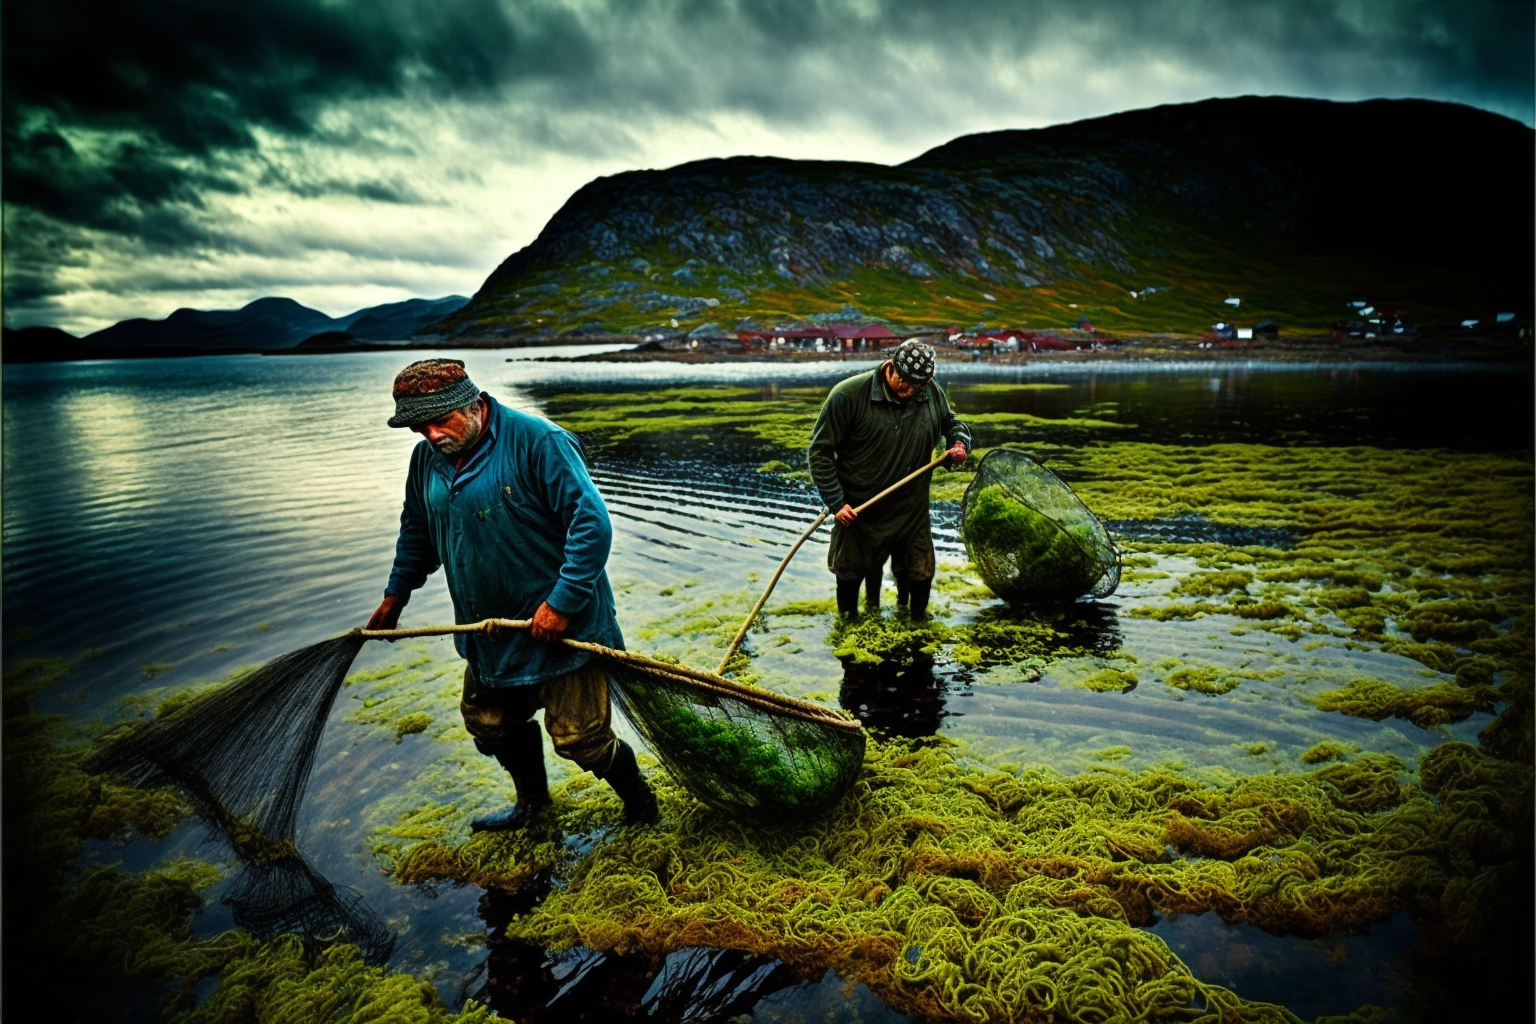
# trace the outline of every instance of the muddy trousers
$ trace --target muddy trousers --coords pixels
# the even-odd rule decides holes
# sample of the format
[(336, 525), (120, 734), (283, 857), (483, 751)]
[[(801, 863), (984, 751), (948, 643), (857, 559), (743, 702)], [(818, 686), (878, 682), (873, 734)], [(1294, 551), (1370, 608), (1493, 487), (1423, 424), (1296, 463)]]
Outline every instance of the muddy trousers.
[(859, 589), (864, 588), (867, 610), (872, 612), (878, 607), (885, 562), (889, 559), (897, 587), (898, 605), (907, 608), (914, 618), (925, 617), (936, 564), (928, 506), (925, 502), (914, 507), (883, 516), (868, 514), (848, 526), (834, 522), (827, 565), (837, 578), (837, 601), (839, 614), (849, 618), (856, 614)]
[[(545, 710), (544, 724), (557, 754), (609, 783), (624, 802), (627, 822), (655, 821), (656, 801), (640, 772), (632, 749), (612, 732), (607, 673), (594, 661), (571, 673), (533, 685), (500, 688), (480, 687), (470, 667), (466, 667), (460, 711), (479, 751), (496, 758), (512, 777), (519, 802), (532, 810), (550, 803), (539, 728), (532, 716), (540, 706)], [(503, 827), (498, 822), (485, 827)]]
[(540, 751), (539, 762), (542, 770), (542, 747), (533, 715), (541, 706), (545, 712), (545, 726), (557, 755), (599, 775), (612, 762), (618, 741), (612, 730), (607, 674), (594, 661), (573, 672), (536, 684), (512, 687), (481, 687), (471, 668), (466, 667), (460, 709), (467, 729), (481, 753), (500, 758), (503, 754), (530, 748)]

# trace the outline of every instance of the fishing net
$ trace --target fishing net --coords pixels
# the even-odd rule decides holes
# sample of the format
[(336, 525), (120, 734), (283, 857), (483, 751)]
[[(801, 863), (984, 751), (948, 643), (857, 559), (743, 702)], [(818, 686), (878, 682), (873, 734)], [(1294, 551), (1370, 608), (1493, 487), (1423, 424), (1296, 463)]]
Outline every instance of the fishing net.
[(998, 596), (1011, 601), (1071, 600), (1082, 596), (1105, 597), (1117, 589), (1122, 557), (1101, 523), (1064, 481), (1023, 453), (1009, 449), (994, 449), (983, 458), (962, 500), (961, 533), (968, 554), (983, 581)]
[[(174, 784), (189, 795), (201, 818), (225, 838), (248, 865), (290, 865), (299, 859), (294, 840), (297, 811), (308, 781), (327, 714), (354, 658), (369, 636), (354, 632), (281, 657), (228, 685), (199, 696), (113, 742), (92, 760), (91, 771), (109, 772), (136, 786)], [(614, 682), (612, 697), (674, 777), (706, 805), (763, 823), (829, 808), (855, 782), (862, 764), (865, 740), (860, 724), (832, 709), (630, 652), (576, 643), (598, 655)], [(233, 892), (249, 920), (288, 923), (295, 915), (281, 908), (297, 905), (288, 894), (307, 885), (303, 873), (262, 869), (248, 872)], [(264, 915), (255, 909), (264, 886), (274, 911)], [(415, 634), (444, 631), (436, 626)]]
[(775, 823), (825, 811), (856, 781), (864, 760), (865, 734), (859, 723), (831, 709), (706, 673), (620, 651), (608, 651), (600, 656), (615, 685), (611, 690), (618, 705), (672, 775), (700, 801), (723, 812), (765, 823)]
[(224, 896), (238, 924), (263, 938), (290, 931), (313, 943), (352, 942), (377, 962), (388, 957), (394, 937), (354, 890), (336, 887), (313, 870), (301, 857), (294, 840), (298, 814), (330, 708), (365, 638), (348, 634), (284, 655), (220, 688), (199, 695), (109, 743), (86, 764), (91, 772), (113, 774), (129, 784), (144, 787), (174, 785), (186, 794), (211, 831), (224, 837), (243, 863)]

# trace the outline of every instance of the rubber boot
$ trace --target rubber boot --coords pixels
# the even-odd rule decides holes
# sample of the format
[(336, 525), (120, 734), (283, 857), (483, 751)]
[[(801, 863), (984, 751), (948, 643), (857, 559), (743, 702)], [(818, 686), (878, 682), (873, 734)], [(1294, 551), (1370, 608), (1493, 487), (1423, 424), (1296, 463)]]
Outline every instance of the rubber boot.
[(883, 582), (883, 569), (872, 573), (865, 578), (864, 584), (866, 613), (872, 614), (877, 613), (880, 605), (881, 589)]
[(928, 606), (932, 584), (932, 580), (911, 580), (909, 584), (909, 617), (914, 620), (924, 620), (928, 618)]
[(509, 772), (516, 790), (516, 801), (511, 807), (471, 820), (471, 831), (511, 831), (524, 828), (537, 813), (550, 805), (540, 726), (536, 721), (530, 720), (512, 728), (508, 737), (492, 752), (498, 762)]
[(858, 617), (858, 597), (863, 581), (858, 578), (846, 579), (838, 577), (836, 583), (836, 594), (838, 613), (846, 621), (852, 621)]
[(906, 609), (909, 603), (911, 584), (904, 576), (895, 575), (896, 595), (896, 601), (898, 609)]
[(659, 808), (654, 794), (645, 780), (639, 768), (632, 748), (624, 740), (618, 740), (613, 757), (605, 769), (599, 772), (594, 769), (594, 774), (608, 782), (624, 803), (623, 825), (655, 824), (659, 817)]

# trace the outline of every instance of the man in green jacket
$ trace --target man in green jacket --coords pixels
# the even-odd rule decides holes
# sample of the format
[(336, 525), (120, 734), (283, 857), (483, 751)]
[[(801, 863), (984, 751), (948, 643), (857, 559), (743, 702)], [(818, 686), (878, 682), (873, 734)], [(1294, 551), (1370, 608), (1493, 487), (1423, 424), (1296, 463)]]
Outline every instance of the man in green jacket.
[(944, 438), (950, 465), (964, 464), (972, 444), (969, 431), (953, 412), (942, 389), (932, 382), (936, 364), (935, 350), (916, 339), (908, 339), (879, 367), (837, 383), (824, 403), (813, 430), (809, 451), (810, 472), (826, 507), (835, 514), (827, 565), (837, 578), (837, 611), (845, 618), (856, 616), (859, 585), (866, 584), (866, 608), (877, 609), (885, 560), (890, 559), (899, 602), (915, 618), (925, 618), (936, 564), (929, 513), (929, 478), (926, 474), (860, 515), (854, 508), (929, 462), (940, 438)]

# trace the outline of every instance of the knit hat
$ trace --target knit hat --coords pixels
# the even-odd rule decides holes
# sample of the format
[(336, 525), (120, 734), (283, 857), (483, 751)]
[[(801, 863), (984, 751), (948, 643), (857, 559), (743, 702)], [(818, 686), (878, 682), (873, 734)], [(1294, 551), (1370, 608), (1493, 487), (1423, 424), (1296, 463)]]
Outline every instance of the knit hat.
[(936, 363), (936, 357), (934, 349), (915, 338), (904, 341), (895, 351), (891, 361), (898, 376), (909, 385), (920, 387), (926, 386), (933, 379)]
[(473, 404), (482, 393), (467, 375), (462, 361), (450, 359), (428, 359), (412, 363), (398, 373), (394, 381), (393, 394), (396, 405), (395, 414), (386, 422), (389, 427), (414, 427), (434, 420), (452, 411)]

